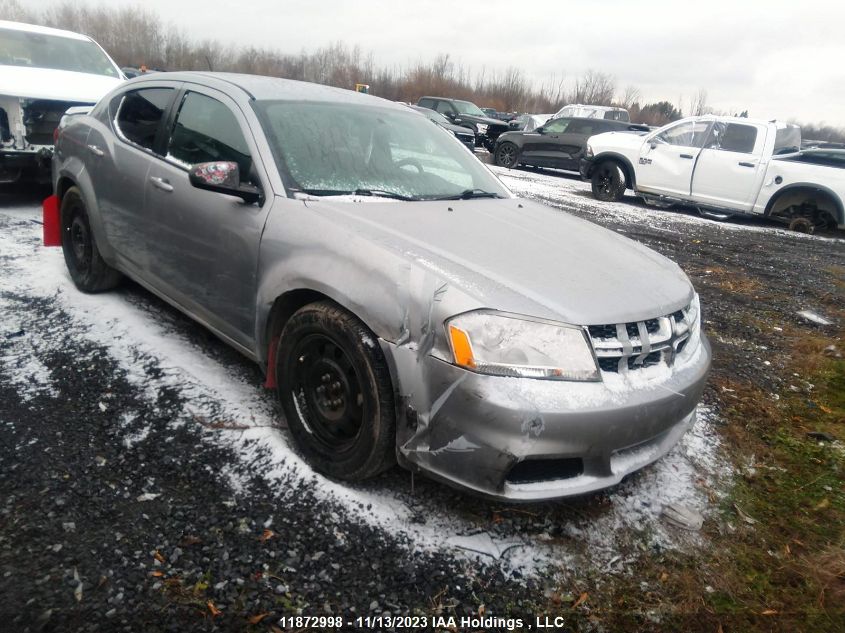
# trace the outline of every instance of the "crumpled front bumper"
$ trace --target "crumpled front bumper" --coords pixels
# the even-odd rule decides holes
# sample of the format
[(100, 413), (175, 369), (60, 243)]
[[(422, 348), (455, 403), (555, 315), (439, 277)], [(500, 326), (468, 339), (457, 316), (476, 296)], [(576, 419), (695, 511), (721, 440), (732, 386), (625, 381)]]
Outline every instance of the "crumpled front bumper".
[[(633, 389), (603, 382), (564, 382), (488, 376), (470, 372), (431, 357), (419, 365), (427, 383), (418, 389), (433, 394), (429, 411), (412, 411), (408, 434), (400, 432), (397, 453), (400, 463), (457, 487), (490, 497), (510, 501), (539, 501), (591, 492), (615, 485), (628, 474), (654, 462), (670, 450), (695, 421), (695, 410), (703, 391), (711, 360), (710, 345), (702, 334), (700, 348), (685, 365), (674, 368), (668, 378), (644, 382)], [(397, 351), (396, 347), (384, 342), (382, 346), (387, 356)], [(399, 392), (413, 390), (413, 386), (402, 384)]]

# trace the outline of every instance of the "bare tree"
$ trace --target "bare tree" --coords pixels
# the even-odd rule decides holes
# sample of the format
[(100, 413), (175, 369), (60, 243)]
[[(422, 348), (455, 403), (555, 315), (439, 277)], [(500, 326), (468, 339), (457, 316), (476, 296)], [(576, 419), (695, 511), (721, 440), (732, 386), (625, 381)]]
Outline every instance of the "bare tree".
[(641, 92), (636, 86), (629, 84), (625, 89), (619, 101), (619, 105), (629, 111), (634, 105), (640, 101), (641, 97)]
[(690, 106), (689, 110), (691, 116), (700, 116), (709, 112), (707, 104), (707, 91), (701, 87), (690, 101)]
[(570, 102), (591, 105), (612, 105), (615, 89), (615, 82), (612, 76), (606, 73), (599, 72), (592, 70), (588, 70), (584, 75), (576, 80), (573, 93)]

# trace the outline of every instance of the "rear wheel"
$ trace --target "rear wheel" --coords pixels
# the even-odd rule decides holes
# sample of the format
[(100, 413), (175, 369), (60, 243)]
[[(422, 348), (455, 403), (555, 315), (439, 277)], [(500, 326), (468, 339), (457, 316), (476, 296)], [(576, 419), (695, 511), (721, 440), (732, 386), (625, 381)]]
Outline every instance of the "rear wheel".
[(505, 142), (496, 147), (495, 156), (495, 163), (499, 166), (507, 168), (511, 168), (516, 166), (517, 162), (518, 149), (515, 144), (509, 142)]
[(395, 411), (392, 385), (387, 364), (372, 332), (354, 316), (331, 302), (319, 302), (300, 308), (286, 324), (280, 336), (276, 357), (277, 391), (291, 432), (299, 448), (316, 470), (335, 478), (350, 480), (362, 480), (384, 471), (395, 463)]
[(109, 290), (117, 286), (122, 277), (121, 273), (110, 267), (103, 259), (98, 248), (91, 228), (86, 205), (78, 188), (72, 187), (65, 192), (62, 199), (61, 210), (62, 246), (65, 262), (71, 277), (78, 289), (84, 292), (93, 293)]
[(591, 178), (592, 192), (595, 198), (604, 201), (618, 201), (622, 199), (626, 188), (625, 177), (619, 164), (614, 161), (605, 161), (595, 167)]

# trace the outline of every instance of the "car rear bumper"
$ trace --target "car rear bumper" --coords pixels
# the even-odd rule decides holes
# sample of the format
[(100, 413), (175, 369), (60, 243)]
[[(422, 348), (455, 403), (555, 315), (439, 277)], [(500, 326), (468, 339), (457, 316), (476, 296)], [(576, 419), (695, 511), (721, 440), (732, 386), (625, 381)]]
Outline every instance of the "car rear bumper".
[[(665, 380), (644, 383), (636, 389), (618, 390), (603, 382), (581, 383), (495, 377), (473, 373), (430, 357), (424, 372), (430, 384), (426, 388), (437, 395), (428, 411), (416, 412), (415, 430), (398, 448), (399, 463), (471, 492), (506, 501), (538, 501), (586, 493), (613, 486), (630, 473), (650, 464), (668, 452), (694, 423), (696, 408), (704, 387), (711, 360), (710, 345), (702, 335), (700, 348), (684, 366), (674, 368)], [(394, 347), (386, 342), (383, 347), (389, 355)]]

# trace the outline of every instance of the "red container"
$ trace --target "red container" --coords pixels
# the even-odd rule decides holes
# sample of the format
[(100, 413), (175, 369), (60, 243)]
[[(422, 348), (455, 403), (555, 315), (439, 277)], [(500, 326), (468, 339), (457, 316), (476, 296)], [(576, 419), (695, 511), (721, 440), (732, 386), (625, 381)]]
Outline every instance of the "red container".
[(57, 196), (51, 195), (43, 201), (42, 205), (43, 217), (43, 239), (45, 247), (54, 247), (61, 246), (61, 230), (59, 201)]

